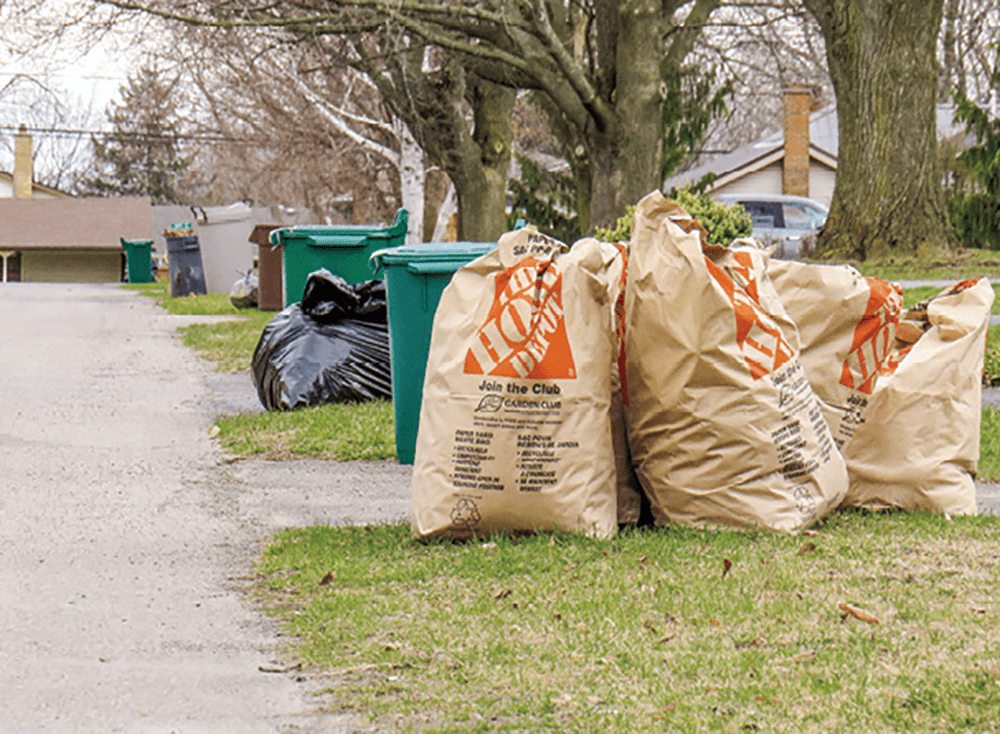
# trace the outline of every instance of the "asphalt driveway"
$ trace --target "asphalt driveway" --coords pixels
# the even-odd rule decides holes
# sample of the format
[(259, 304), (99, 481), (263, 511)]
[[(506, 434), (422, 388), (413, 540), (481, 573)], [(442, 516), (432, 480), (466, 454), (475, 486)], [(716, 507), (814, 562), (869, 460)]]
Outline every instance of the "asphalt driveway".
[(360, 465), (325, 462), (229, 462), (207, 435), (215, 415), (239, 395), (179, 341), (175, 329), (185, 319), (168, 315), (146, 299), (113, 286), (7, 284), (0, 287), (0, 375), (0, 661), (0, 730), (14, 732), (300, 732), (355, 731), (361, 722), (319, 713), (310, 682), (282, 670), (282, 641), (275, 628), (244, 594), (260, 542), (275, 528), (307, 524), (400, 520), (407, 516), (409, 468), (390, 462)]

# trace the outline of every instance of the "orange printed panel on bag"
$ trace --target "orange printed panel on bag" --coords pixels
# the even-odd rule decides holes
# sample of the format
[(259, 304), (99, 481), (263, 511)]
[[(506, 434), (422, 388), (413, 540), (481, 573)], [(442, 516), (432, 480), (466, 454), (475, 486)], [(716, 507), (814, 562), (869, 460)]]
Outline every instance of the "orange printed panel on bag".
[(893, 309), (891, 301), (898, 301), (900, 297), (893, 285), (877, 278), (869, 277), (865, 279), (871, 290), (866, 310), (855, 330), (851, 349), (844, 363), (840, 384), (871, 396), (877, 378), (887, 367), (895, 340), (895, 326), (898, 321), (898, 302)]
[(737, 343), (743, 353), (755, 381), (777, 369), (791, 359), (794, 353), (776, 323), (761, 310), (755, 298), (757, 293), (756, 282), (750, 278), (749, 266), (743, 274), (748, 281), (739, 288), (727, 273), (706, 257), (705, 261), (708, 271), (720, 285), (732, 304), (736, 321), (736, 331)]
[(576, 371), (566, 331), (562, 300), (562, 277), (555, 262), (527, 257), (496, 277), (494, 299), (485, 322), (478, 331), (467, 353), (464, 370), (465, 374), (485, 374), (491, 376), (530, 379), (575, 379)]

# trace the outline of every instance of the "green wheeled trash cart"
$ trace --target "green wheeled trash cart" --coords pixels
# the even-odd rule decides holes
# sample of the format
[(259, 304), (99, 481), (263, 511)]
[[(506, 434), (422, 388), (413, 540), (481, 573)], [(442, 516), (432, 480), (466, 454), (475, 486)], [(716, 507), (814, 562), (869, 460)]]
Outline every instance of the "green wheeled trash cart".
[(281, 245), (283, 253), (283, 282), (285, 307), (301, 301), (309, 274), (320, 269), (325, 269), (353, 284), (373, 279), (367, 263), (376, 250), (404, 244), (409, 215), (405, 209), (399, 209), (392, 224), (383, 228), (361, 225), (303, 225), (276, 229), (270, 233), (269, 240), (272, 245)]
[(413, 464), (418, 429), (423, 387), (434, 317), (442, 292), (458, 269), (495, 248), (497, 243), (458, 242), (409, 245), (377, 251), (370, 257), (371, 269), (377, 274), (383, 270), (385, 275), (389, 326), (389, 341), (396, 442), (398, 461), (403, 464)]
[(126, 254), (128, 283), (148, 283), (153, 282), (152, 263), (151, 253), (153, 244), (151, 240), (127, 240), (120, 238), (121, 244)]

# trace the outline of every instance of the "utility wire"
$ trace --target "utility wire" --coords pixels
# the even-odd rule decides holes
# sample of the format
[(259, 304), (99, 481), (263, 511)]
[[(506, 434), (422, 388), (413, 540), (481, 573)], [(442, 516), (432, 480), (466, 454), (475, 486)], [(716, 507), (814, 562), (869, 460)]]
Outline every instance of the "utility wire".
[[(250, 144), (258, 141), (250, 138), (240, 138), (216, 134), (187, 134), (183, 133), (158, 135), (139, 132), (109, 131), (51, 127), (47, 128), (33, 127), (27, 127), (26, 132), (47, 137), (64, 138), (91, 136), (108, 139), (113, 138), (123, 139), (133, 142), (160, 142), (187, 141), (211, 143), (233, 143)], [(0, 132), (9, 133), (16, 133), (20, 131), (20, 126), (0, 126)]]
[(0, 76), (11, 77), (39, 78), (44, 79), (51, 78), (76, 79), (96, 81), (111, 81), (125, 83), (129, 80), (122, 76), (109, 76), (90, 74), (81, 74), (49, 72), (33, 73), (6, 71), (0, 70)]

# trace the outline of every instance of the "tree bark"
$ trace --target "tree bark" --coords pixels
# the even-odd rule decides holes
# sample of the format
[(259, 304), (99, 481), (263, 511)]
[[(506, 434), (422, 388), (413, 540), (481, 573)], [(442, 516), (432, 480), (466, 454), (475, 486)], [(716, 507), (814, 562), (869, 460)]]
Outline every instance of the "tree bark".
[[(424, 69), (422, 49), (412, 49), (392, 56), (399, 61), (389, 67), (389, 73), (376, 74), (377, 65), (362, 60), (362, 66), (376, 84), (385, 103), (407, 126), (431, 163), (446, 173), (454, 185), (458, 204), (459, 240), (495, 242), (506, 229), (506, 187), (513, 135), (511, 120), (516, 90), (486, 81), (468, 72), (454, 56), (445, 56), (437, 69)], [(472, 107), (471, 125), (466, 115), (467, 105)]]
[(896, 256), (934, 252), (953, 247), (955, 242), (945, 207), (937, 154), (936, 113), (937, 70), (936, 45), (942, 18), (943, 0), (805, 0), (806, 6), (819, 23), (826, 42), (828, 65), (838, 104), (839, 150), (834, 194), (830, 214), (816, 246), (820, 254), (882, 260)]
[(603, 129), (593, 120), (585, 130), (589, 156), (592, 162), (590, 226), (613, 228), (617, 218), (649, 192), (661, 188), (660, 167), (663, 139), (662, 122), (661, 62), (663, 55), (663, 12), (660, 0), (633, 0), (620, 4), (616, 26), (608, 31), (615, 34), (615, 114)]
[(401, 200), (408, 213), (408, 229), (405, 242), (410, 245), (423, 242), (426, 172), (423, 160), (423, 151), (419, 146), (406, 124), (400, 120), (395, 119), (393, 125), (400, 148), (399, 165)]
[(459, 215), (459, 239), (482, 242), (496, 241), (506, 229), (506, 204), (507, 182), (510, 166), (513, 132), (511, 121), (517, 91), (470, 75), (467, 97), (474, 111), (473, 141), (477, 150), (471, 152), (461, 170), (454, 173)]

